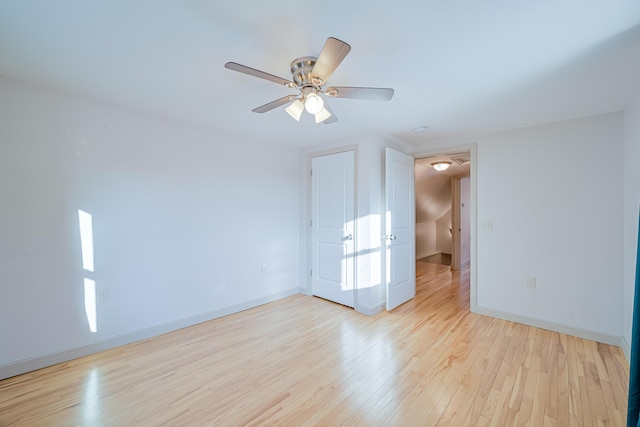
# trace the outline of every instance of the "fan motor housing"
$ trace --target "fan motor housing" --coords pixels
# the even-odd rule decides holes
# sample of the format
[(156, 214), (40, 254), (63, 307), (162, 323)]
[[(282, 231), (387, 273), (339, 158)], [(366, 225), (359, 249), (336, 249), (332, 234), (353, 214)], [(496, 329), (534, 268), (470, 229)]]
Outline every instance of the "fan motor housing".
[(295, 83), (300, 87), (317, 87), (321, 86), (312, 80), (311, 73), (316, 63), (317, 57), (308, 57), (301, 57), (296, 59), (291, 62), (291, 71), (292, 77)]

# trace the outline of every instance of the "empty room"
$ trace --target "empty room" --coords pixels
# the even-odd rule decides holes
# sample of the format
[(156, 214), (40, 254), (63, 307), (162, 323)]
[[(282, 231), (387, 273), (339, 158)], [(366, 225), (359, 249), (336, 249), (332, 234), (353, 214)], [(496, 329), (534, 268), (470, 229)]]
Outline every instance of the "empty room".
[(0, 2), (0, 426), (242, 426), (246, 425), (453, 426), (636, 426), (640, 405), (640, 304), (636, 299), (640, 179), (640, 3), (635, 0), (538, 2), (413, 1), (309, 4), (284, 0), (266, 2), (10, 0)]

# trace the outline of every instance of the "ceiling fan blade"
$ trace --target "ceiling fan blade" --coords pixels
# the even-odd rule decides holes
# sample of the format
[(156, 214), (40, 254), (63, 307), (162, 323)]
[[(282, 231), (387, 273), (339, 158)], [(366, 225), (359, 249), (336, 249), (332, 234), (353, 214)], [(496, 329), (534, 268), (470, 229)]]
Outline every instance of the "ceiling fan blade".
[(251, 111), (258, 113), (264, 113), (272, 110), (278, 107), (294, 101), (298, 97), (295, 95), (289, 95), (266, 104), (256, 108)]
[(338, 39), (329, 36), (320, 54), (317, 59), (313, 69), (311, 72), (311, 78), (315, 77), (321, 79), (323, 85), (333, 73), (337, 67), (351, 50), (351, 46), (348, 44)]
[(324, 104), (324, 108), (331, 114), (331, 116), (322, 122), (325, 124), (329, 124), (337, 122), (338, 120), (337, 116), (335, 114), (326, 101)]
[(358, 87), (330, 87), (323, 93), (331, 97), (338, 98), (349, 98), (370, 100), (387, 101), (391, 99), (394, 94), (394, 90), (390, 88), (380, 88)]
[(268, 73), (246, 66), (233, 62), (228, 62), (225, 64), (225, 68), (242, 73), (267, 80), (290, 87), (295, 87), (295, 84), (291, 81)]

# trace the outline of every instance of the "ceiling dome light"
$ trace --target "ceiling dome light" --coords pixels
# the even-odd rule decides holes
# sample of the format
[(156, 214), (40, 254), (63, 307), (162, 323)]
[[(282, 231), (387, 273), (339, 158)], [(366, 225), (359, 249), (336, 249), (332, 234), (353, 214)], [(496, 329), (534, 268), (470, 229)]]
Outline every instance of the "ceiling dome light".
[(439, 162), (435, 162), (431, 163), (431, 165), (436, 171), (441, 172), (446, 170), (450, 167), (451, 163), (450, 161), (437, 161)]
[(322, 98), (316, 94), (312, 92), (307, 95), (305, 101), (304, 107), (307, 112), (314, 115), (320, 112), (324, 107), (324, 102)]

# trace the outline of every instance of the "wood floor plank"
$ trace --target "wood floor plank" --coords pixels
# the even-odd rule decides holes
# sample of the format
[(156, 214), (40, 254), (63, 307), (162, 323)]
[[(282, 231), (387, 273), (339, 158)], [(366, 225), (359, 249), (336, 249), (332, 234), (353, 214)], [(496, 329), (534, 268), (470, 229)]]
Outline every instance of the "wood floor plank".
[(358, 426), (554, 426), (625, 425), (629, 366), (619, 348), (469, 312), (469, 271), (453, 272), (446, 266), (417, 262), (417, 297), (394, 310), (369, 317), (328, 301), (299, 294), (257, 308), (72, 361), (0, 381), (0, 426), (43, 426), (58, 425), (143, 426), (174, 425), (276, 426), (335, 425)]

